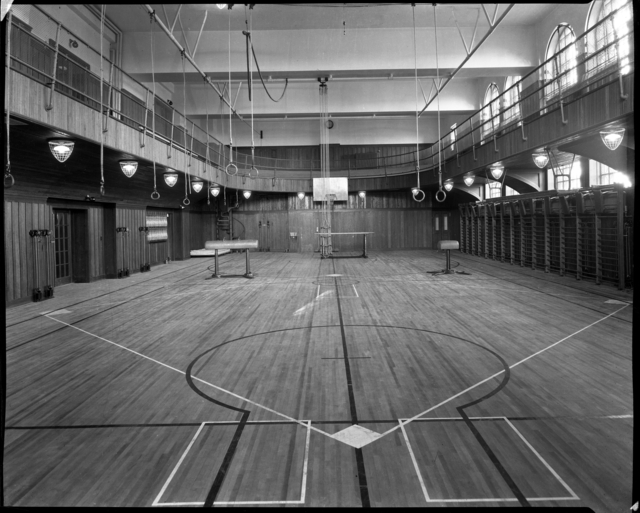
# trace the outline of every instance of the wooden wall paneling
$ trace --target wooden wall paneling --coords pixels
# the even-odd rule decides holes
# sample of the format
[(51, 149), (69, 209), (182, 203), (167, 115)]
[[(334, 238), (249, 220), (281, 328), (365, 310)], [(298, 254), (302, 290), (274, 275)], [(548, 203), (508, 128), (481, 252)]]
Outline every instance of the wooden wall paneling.
[(115, 204), (105, 204), (102, 210), (102, 248), (104, 271), (106, 278), (110, 279), (117, 278), (117, 240), (116, 236), (117, 218), (117, 210)]
[(21, 273), (23, 273), (24, 278), (20, 280), (19, 297), (26, 297), (30, 292), (33, 287), (33, 281), (31, 277), (33, 272), (33, 266), (27, 256), (32, 254), (30, 248), (32, 244), (31, 239), (28, 235), (28, 231), (33, 228), (28, 226), (26, 222), (25, 215), (26, 211), (24, 202), (17, 202), (17, 208), (18, 230), (17, 234), (18, 248), (18, 253), (17, 257), (21, 263)]
[(4, 200), (4, 245), (5, 267), (5, 301), (8, 302), (14, 299), (14, 265), (13, 250), (12, 215), (11, 202)]
[(288, 212), (285, 211), (269, 212), (265, 217), (269, 223), (268, 230), (270, 234), (270, 247), (271, 251), (282, 251), (289, 250), (290, 243), (289, 228), (289, 217)]

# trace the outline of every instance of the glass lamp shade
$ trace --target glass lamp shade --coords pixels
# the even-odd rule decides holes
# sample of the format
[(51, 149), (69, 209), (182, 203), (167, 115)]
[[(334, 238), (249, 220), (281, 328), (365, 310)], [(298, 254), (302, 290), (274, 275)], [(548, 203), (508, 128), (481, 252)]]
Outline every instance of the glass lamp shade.
[(223, 9), (228, 5), (226, 4), (216, 4), (216, 5), (219, 9)]
[(612, 129), (599, 132), (604, 143), (610, 150), (614, 150), (618, 148), (622, 141), (624, 135), (625, 130), (624, 128), (620, 129)]
[(172, 172), (168, 172), (164, 173), (164, 179), (166, 183), (169, 187), (173, 187), (177, 182), (178, 178), (178, 174), (176, 172), (170, 171)]
[(502, 176), (504, 172), (504, 167), (502, 166), (495, 166), (490, 168), (490, 172), (492, 176), (495, 180), (499, 180)]
[(411, 190), (412, 194), (415, 196), (418, 192), (419, 189), (417, 187), (413, 187)]
[(470, 186), (474, 183), (475, 177), (473, 176), (466, 176), (465, 178), (464, 176), (464, 181), (465, 185)]
[(213, 197), (217, 197), (219, 195), (220, 191), (220, 186), (216, 184), (213, 184), (209, 189)]
[(453, 182), (451, 181), (445, 181), (443, 185), (444, 185), (444, 189), (448, 192), (452, 190), (454, 186)]
[(202, 189), (204, 184), (202, 180), (198, 179), (194, 179), (191, 183), (193, 189), (195, 193), (199, 193)]
[(130, 178), (134, 175), (137, 170), (138, 165), (137, 161), (120, 161), (119, 163), (122, 171), (125, 175), (126, 177)]
[(245, 199), (249, 199), (251, 195), (251, 191), (248, 190), (244, 190), (243, 193), (242, 193)]
[(364, 191), (360, 191), (359, 190), (358, 195), (361, 198), (365, 198), (366, 194), (366, 192)]
[(72, 152), (74, 148), (75, 143), (71, 141), (61, 140), (54, 140), (49, 142), (49, 146), (50, 150), (55, 158), (60, 162), (64, 162), (68, 159)]
[(549, 161), (549, 157), (547, 153), (545, 152), (537, 152), (533, 154), (532, 155), (533, 160), (537, 167), (541, 169), (545, 167)]
[(305, 192), (298, 192), (297, 195), (300, 200), (304, 199), (305, 195)]

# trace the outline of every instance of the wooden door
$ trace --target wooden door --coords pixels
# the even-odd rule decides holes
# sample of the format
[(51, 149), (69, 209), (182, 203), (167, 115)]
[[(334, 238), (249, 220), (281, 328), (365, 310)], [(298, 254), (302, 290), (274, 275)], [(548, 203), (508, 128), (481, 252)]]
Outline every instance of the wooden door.
[(67, 210), (62, 210), (54, 209), (55, 227), (54, 231), (55, 243), (55, 284), (56, 286), (72, 282), (72, 260), (71, 231), (71, 212)]
[(90, 282), (90, 266), (89, 243), (88, 220), (88, 210), (71, 210), (71, 236), (70, 241), (72, 250), (71, 251), (71, 273), (72, 281), (78, 283), (86, 283)]
[(443, 212), (433, 211), (433, 248), (437, 250), (437, 243), (441, 240), (450, 240), (452, 231), (451, 221), (452, 221), (450, 212)]
[[(289, 230), (289, 223), (288, 212), (284, 211), (285, 212), (270, 212), (260, 217), (266, 218), (266, 238), (269, 250), (272, 251), (281, 251), (283, 252), (289, 250), (289, 239), (290, 235)], [(265, 228), (263, 225), (263, 231)]]

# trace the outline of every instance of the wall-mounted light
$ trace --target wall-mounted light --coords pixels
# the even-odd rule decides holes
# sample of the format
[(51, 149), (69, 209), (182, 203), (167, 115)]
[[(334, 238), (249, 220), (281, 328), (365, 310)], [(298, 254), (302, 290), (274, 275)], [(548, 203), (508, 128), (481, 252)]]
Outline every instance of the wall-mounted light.
[(217, 197), (219, 195), (220, 191), (220, 186), (217, 184), (212, 184), (209, 189), (211, 194), (213, 197)]
[(366, 197), (366, 192), (364, 191), (359, 191), (358, 194), (359, 197), (363, 199)]
[(611, 150), (616, 150), (621, 143), (624, 136), (625, 131), (624, 127), (620, 129), (612, 129), (600, 131), (601, 138), (606, 146)]
[(305, 192), (298, 192), (297, 195), (300, 200), (304, 199), (305, 197)]
[(454, 186), (453, 182), (450, 180), (446, 180), (443, 185), (444, 185), (444, 189), (448, 192), (452, 190)]
[(193, 189), (195, 193), (199, 193), (202, 189), (204, 185), (204, 184), (202, 180), (198, 178), (192, 180), (191, 184)]
[(242, 193), (245, 199), (249, 199), (251, 195), (251, 191), (248, 190), (244, 190), (243, 193)]
[(464, 181), (465, 185), (470, 186), (474, 183), (475, 177), (474, 175), (469, 175), (465, 177), (464, 176)]
[(138, 163), (137, 161), (119, 161), (120, 166), (122, 171), (125, 175), (126, 177), (131, 178), (135, 173), (137, 171)]
[(176, 172), (169, 168), (168, 172), (164, 173), (164, 179), (166, 183), (169, 187), (173, 187), (177, 182), (178, 178), (178, 174)]
[(55, 158), (60, 162), (65, 162), (70, 156), (73, 151), (75, 142), (67, 140), (50, 140), (48, 142), (50, 150)]
[(537, 167), (541, 169), (545, 167), (548, 163), (549, 159), (549, 154), (545, 151), (538, 151), (532, 154), (532, 156), (533, 160)]
[(504, 172), (504, 167), (500, 165), (495, 165), (490, 168), (490, 172), (492, 176), (495, 180), (499, 180), (502, 176)]

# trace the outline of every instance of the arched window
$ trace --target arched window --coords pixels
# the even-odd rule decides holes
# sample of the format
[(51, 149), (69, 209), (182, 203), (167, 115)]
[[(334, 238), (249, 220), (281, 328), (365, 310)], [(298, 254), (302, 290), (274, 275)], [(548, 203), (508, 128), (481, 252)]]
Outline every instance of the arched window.
[(506, 124), (516, 119), (520, 118), (521, 114), (520, 106), (521, 90), (520, 76), (508, 76), (505, 82), (504, 105), (504, 110), (503, 119)]
[(499, 92), (498, 88), (495, 83), (491, 83), (486, 90), (485, 95), (482, 112), (482, 137), (483, 139), (490, 134), (499, 126), (500, 122), (499, 115), (500, 111), (499, 98), (498, 100)]
[[(630, 71), (629, 62), (629, 49), (631, 45), (629, 35), (632, 13), (630, 3), (624, 0), (597, 0), (592, 3), (587, 20), (587, 34), (585, 40), (587, 54), (592, 56), (586, 60), (587, 75), (592, 76), (609, 66), (619, 61), (621, 73), (626, 74)], [(612, 12), (617, 10), (616, 15), (610, 16)], [(595, 29), (588, 31), (596, 25)]]
[(575, 34), (572, 28), (568, 24), (564, 23), (557, 26), (552, 35), (549, 41), (545, 57), (545, 61), (549, 60), (544, 69), (545, 81), (549, 83), (545, 88), (545, 99), (549, 99), (568, 88), (577, 83), (577, 52), (575, 42)]
[(502, 186), (501, 182), (497, 181), (489, 181), (485, 186), (485, 198), (489, 199), (493, 198), (497, 198), (502, 196)]

